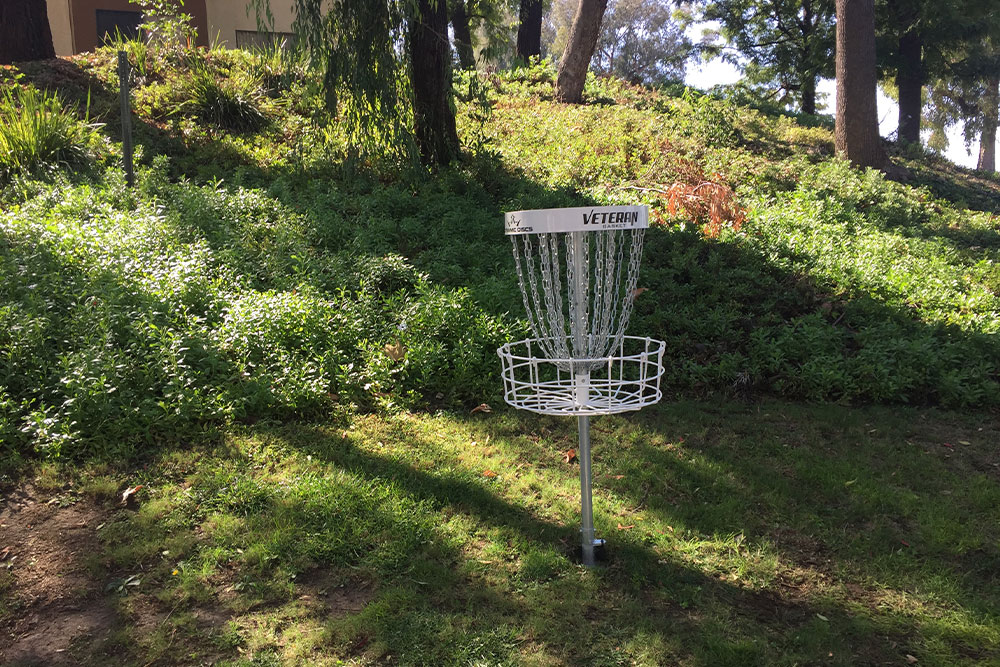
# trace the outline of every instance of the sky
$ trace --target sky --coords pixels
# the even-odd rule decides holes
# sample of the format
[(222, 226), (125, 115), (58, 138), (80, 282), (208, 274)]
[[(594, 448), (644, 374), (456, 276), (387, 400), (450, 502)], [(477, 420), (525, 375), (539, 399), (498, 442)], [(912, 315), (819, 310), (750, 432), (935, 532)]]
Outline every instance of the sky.
[[(741, 78), (740, 71), (733, 65), (717, 59), (709, 62), (688, 62), (685, 80), (687, 84), (704, 90), (715, 85), (735, 83)], [(956, 164), (966, 167), (975, 168), (978, 155), (978, 140), (971, 145), (972, 154), (966, 150), (961, 127), (952, 127), (947, 133), (949, 144), (944, 156)], [(878, 93), (878, 115), (880, 122), (880, 132), (884, 137), (895, 132), (898, 124), (898, 108), (894, 101), (887, 97), (880, 89)], [(824, 79), (818, 84), (817, 91), (828, 95), (824, 101), (827, 108), (825, 113), (834, 114), (836, 105), (835, 79)], [(700, 39), (700, 29), (688, 36), (696, 41)]]

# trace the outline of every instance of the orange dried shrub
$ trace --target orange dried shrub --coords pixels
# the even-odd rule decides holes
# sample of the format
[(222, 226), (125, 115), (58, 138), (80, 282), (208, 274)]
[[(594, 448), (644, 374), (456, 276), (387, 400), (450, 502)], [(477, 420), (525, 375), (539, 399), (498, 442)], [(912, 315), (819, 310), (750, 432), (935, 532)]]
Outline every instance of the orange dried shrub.
[(667, 211), (672, 216), (683, 216), (697, 224), (701, 224), (703, 234), (710, 238), (717, 238), (724, 225), (728, 225), (734, 230), (738, 232), (746, 218), (746, 210), (736, 201), (734, 192), (727, 185), (713, 181), (705, 180), (699, 183), (693, 184), (679, 181), (672, 184), (664, 193)]

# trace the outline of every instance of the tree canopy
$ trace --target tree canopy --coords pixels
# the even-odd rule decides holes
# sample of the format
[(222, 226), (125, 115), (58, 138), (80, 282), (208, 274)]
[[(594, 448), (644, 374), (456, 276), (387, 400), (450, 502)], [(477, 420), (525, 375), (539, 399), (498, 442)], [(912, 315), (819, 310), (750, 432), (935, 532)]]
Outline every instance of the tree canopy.
[(833, 77), (834, 25), (835, 6), (833, 0), (713, 0), (702, 4), (700, 14), (693, 15), (705, 21), (718, 21), (720, 28), (716, 31), (707, 31), (708, 42), (701, 49), (709, 55), (718, 55), (742, 68), (749, 83), (773, 88), (778, 103), (796, 105), (807, 114), (817, 111), (816, 84), (819, 77)]

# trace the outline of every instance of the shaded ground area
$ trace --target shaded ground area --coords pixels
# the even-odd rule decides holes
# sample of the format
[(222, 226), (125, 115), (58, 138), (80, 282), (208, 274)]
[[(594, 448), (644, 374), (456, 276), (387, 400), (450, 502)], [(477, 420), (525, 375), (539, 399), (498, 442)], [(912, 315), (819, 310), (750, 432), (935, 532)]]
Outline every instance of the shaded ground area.
[(0, 506), (0, 576), (7, 576), (0, 617), (0, 663), (18, 665), (38, 665), (77, 664), (90, 647), (107, 639), (116, 622), (115, 608), (104, 595), (102, 582), (93, 575), (92, 559), (100, 552), (97, 531), (108, 518), (108, 512), (98, 508), (92, 500), (82, 499), (70, 490), (58, 494), (42, 493), (29, 484), (4, 497)]
[[(219, 444), (158, 450), (137, 466), (42, 466), (36, 476), (49, 492), (24, 484), (3, 499), (5, 565), (14, 560), (0, 593), (4, 664), (247, 665), (612, 665), (982, 665), (1000, 660), (999, 538), (1000, 464), (995, 449), (1000, 427), (994, 414), (876, 407), (809, 406), (779, 401), (665, 403), (627, 417), (604, 417), (594, 420), (595, 517), (599, 534), (609, 540), (607, 558), (599, 569), (585, 570), (578, 563), (579, 469), (563, 455), (576, 444), (573, 421), (496, 410), (492, 413), (359, 415), (349, 422), (260, 424), (233, 431)], [(118, 506), (121, 488), (142, 484), (133, 509)]]

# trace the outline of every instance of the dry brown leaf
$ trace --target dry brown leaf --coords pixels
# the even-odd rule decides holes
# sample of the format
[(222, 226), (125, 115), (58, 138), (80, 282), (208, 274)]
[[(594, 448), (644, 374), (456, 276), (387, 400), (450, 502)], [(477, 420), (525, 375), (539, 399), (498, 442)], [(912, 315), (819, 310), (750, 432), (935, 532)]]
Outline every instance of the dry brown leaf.
[(483, 472), (483, 476), (489, 478), (494, 478), (498, 475), (497, 474), (491, 470), (488, 469)]
[(576, 459), (576, 451), (572, 448), (563, 453), (563, 461), (566, 463), (570, 463)]
[(620, 523), (617, 524), (617, 529), (620, 530), (627, 530), (631, 529), (635, 527), (634, 524), (628, 525), (623, 525)]
[(618, 480), (625, 478), (623, 477), (625, 476), (620, 474), (618, 475), (612, 475), (613, 479)]
[(635, 300), (645, 292), (649, 290), (647, 289), (649, 288), (642, 287), (632, 290), (631, 297), (633, 301)]
[(471, 414), (479, 412), (488, 413), (492, 413), (492, 408), (486, 403), (481, 403), (481, 404), (472, 409), (470, 413)]
[(127, 489), (123, 492), (120, 504), (125, 505), (129, 504), (131, 500), (131, 502), (135, 502), (134, 494), (136, 494), (144, 485), (137, 485)]
[(407, 351), (405, 346), (398, 340), (393, 344), (386, 344), (383, 349), (386, 355), (395, 362), (402, 361), (405, 357)]

